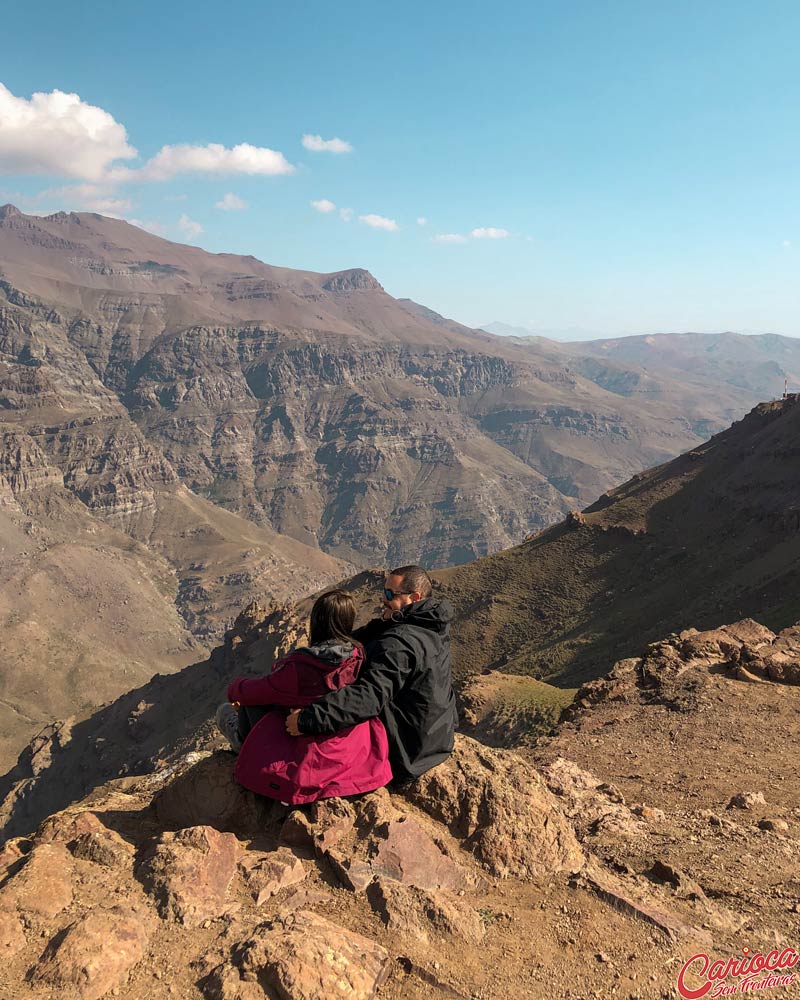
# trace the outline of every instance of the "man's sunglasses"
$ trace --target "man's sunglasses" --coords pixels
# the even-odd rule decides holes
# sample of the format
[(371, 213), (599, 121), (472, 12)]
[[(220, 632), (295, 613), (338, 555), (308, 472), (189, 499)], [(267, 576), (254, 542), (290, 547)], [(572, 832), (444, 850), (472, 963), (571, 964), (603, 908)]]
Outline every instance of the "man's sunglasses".
[(414, 592), (410, 592), (394, 591), (389, 588), (384, 588), (383, 593), (387, 601), (391, 601), (394, 597), (403, 595), (405, 596), (409, 596)]

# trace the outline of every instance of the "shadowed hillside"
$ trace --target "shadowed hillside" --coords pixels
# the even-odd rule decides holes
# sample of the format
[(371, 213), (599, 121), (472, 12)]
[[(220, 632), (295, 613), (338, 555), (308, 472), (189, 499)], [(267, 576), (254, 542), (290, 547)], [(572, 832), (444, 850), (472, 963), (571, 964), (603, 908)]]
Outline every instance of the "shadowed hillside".
[(639, 475), (587, 508), (517, 547), (467, 565), (436, 574), (462, 617), (456, 636), (460, 670), (466, 673), (492, 668), (527, 673), (569, 686), (598, 674), (605, 662), (635, 653), (643, 643), (691, 624), (701, 628), (748, 616), (780, 629), (800, 618), (800, 463), (800, 399), (792, 398), (760, 405), (728, 430), (676, 460)]

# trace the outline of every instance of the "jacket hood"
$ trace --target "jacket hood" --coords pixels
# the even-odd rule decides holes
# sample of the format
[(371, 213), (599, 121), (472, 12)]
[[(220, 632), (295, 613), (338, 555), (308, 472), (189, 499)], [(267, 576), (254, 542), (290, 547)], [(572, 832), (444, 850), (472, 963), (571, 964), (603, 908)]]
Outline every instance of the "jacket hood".
[(391, 621), (395, 623), (409, 624), (436, 632), (443, 632), (454, 617), (454, 609), (448, 600), (430, 597), (421, 601), (412, 603), (399, 611), (393, 613)]
[(294, 650), (295, 653), (313, 657), (324, 662), (326, 666), (333, 665), (338, 665), (349, 660), (357, 653), (360, 658), (361, 652), (352, 644), (347, 644), (337, 641), (328, 641), (311, 646), (299, 647)]

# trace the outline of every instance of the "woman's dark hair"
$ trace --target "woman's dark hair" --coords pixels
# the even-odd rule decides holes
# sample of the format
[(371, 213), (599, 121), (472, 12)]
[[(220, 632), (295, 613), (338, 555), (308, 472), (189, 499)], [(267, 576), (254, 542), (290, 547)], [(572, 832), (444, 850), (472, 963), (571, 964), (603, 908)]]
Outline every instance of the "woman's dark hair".
[(356, 615), (355, 601), (348, 592), (336, 589), (322, 594), (315, 602), (311, 611), (309, 637), (311, 647), (332, 640), (363, 648), (351, 635)]

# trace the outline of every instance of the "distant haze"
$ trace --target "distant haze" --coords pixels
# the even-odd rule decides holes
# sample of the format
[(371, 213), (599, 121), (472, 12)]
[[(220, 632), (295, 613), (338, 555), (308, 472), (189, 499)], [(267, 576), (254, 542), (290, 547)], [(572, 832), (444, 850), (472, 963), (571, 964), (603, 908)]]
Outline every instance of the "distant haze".
[(577, 327), (555, 328), (544, 328), (519, 326), (496, 321), (482, 325), (481, 329), (499, 336), (530, 337), (541, 337), (562, 342), (584, 341), (599, 339), (613, 335), (610, 331), (594, 330)]
[[(580, 342), (626, 336), (654, 335), (670, 331), (663, 330), (629, 331), (590, 329), (578, 327), (551, 328), (517, 325), (496, 321), (480, 325), (481, 330), (500, 336), (521, 337), (539, 337), (562, 342)], [(758, 336), (779, 331), (741, 329), (734, 331), (713, 330), (691, 331), (679, 331), (712, 335), (726, 332), (733, 332), (747, 336)], [(781, 332), (780, 336), (795, 336), (790, 333)]]

